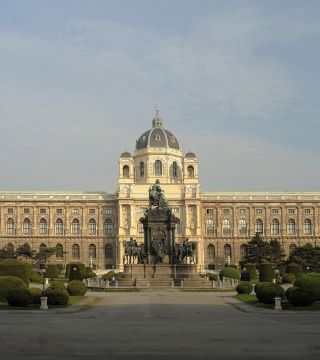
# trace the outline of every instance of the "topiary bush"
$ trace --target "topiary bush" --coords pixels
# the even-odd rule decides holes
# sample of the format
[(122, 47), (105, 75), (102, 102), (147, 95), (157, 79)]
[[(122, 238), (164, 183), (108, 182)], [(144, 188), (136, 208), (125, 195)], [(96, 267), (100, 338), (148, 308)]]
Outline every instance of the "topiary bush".
[(44, 295), (45, 296), (48, 298), (48, 301), (47, 301), (49, 305), (67, 305), (69, 300), (69, 296), (67, 291), (62, 289), (54, 288), (50, 288), (50, 287), (45, 290)]
[(256, 280), (258, 278), (257, 273), (257, 269), (255, 264), (248, 263), (243, 267), (245, 267), (247, 272), (249, 273), (250, 279), (251, 280)]
[(30, 273), (30, 264), (18, 260), (12, 259), (7, 259), (9, 260), (4, 260), (0, 262), (0, 276), (11, 276), (16, 277), (21, 279), (28, 285), (29, 285)]
[(298, 277), (302, 275), (303, 271), (302, 272), (302, 268), (299, 264), (293, 263), (286, 265), (286, 273), (292, 273), (296, 276), (294, 277)]
[(304, 274), (300, 276), (295, 280), (294, 285), (294, 286), (299, 288), (308, 292), (313, 296), (314, 300), (320, 300), (320, 273), (307, 273), (309, 274)]
[(296, 288), (297, 290), (297, 287), (293, 287), (295, 286), (288, 288), (285, 293), (286, 294), (286, 298), (288, 299), (290, 295), (290, 292), (295, 290)]
[(259, 274), (259, 282), (271, 282), (274, 280), (275, 276), (274, 267), (275, 269), (274, 264), (270, 263), (263, 263), (260, 265)]
[(46, 267), (45, 277), (48, 278), (52, 279), (53, 278), (57, 278), (58, 276), (58, 272), (57, 265), (55, 264), (48, 264)]
[(288, 292), (288, 296), (287, 297), (290, 303), (297, 307), (298, 306), (303, 306), (301, 307), (309, 306), (314, 302), (314, 298), (309, 292), (297, 287), (292, 287), (290, 292)]
[(42, 291), (41, 289), (34, 287), (30, 287), (26, 290), (28, 290), (31, 296), (32, 302), (32, 304), (39, 304), (41, 303)]
[(223, 277), (235, 279), (240, 279), (240, 272), (236, 269), (231, 267), (227, 267), (223, 269), (222, 269), (219, 274), (220, 278), (222, 279)]
[(97, 277), (97, 275), (93, 270), (91, 267), (86, 267), (85, 269), (86, 273), (85, 277), (88, 278), (93, 278)]
[(219, 277), (218, 274), (208, 273), (207, 272), (205, 276), (211, 281), (218, 281)]
[(87, 289), (85, 285), (82, 281), (76, 280), (70, 281), (67, 287), (67, 290), (70, 295), (81, 296), (85, 295)]
[(284, 273), (282, 276), (282, 283), (288, 283), (293, 284), (295, 280), (296, 277), (295, 276), (293, 273)]
[(255, 289), (256, 296), (258, 300), (266, 304), (273, 304), (274, 302), (274, 298), (276, 297), (280, 297), (283, 299), (285, 296), (285, 290), (280, 286), (282, 285), (266, 282), (268, 283), (260, 283), (256, 284)]
[(9, 305), (14, 307), (21, 306), (23, 307), (28, 305), (28, 304), (32, 302), (32, 297), (30, 293), (27, 288), (18, 287), (18, 288), (11, 289), (8, 293), (6, 298)]
[(66, 288), (63, 282), (59, 281), (52, 281), (49, 286), (48, 288), (53, 289), (67, 290), (66, 289)]
[(76, 280), (82, 280), (85, 278), (86, 274), (86, 269), (84, 264), (82, 263), (71, 263), (66, 265), (66, 278), (70, 279), (69, 280), (69, 281)]
[(113, 271), (110, 271), (106, 273), (107, 274), (102, 275), (102, 279), (105, 281), (109, 281), (113, 278), (117, 279), (117, 278), (121, 277), (121, 274), (119, 273), (117, 273)]
[(8, 295), (9, 291), (15, 288), (27, 288), (27, 286), (25, 282), (21, 279), (16, 277), (10, 276), (0, 276), (0, 301), (6, 301), (7, 293)]
[(41, 283), (42, 279), (40, 272), (35, 269), (32, 269), (30, 272), (30, 281), (34, 283)]
[(239, 294), (250, 294), (253, 290), (253, 285), (249, 282), (242, 282), (237, 285), (236, 290)]

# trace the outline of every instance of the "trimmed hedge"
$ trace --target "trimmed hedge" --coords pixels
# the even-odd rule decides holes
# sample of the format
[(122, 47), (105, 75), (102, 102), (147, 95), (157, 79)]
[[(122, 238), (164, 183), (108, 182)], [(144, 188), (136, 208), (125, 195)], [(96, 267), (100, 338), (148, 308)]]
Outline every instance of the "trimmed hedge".
[(87, 289), (85, 285), (82, 281), (76, 280), (70, 281), (67, 287), (67, 290), (70, 295), (81, 296), (85, 295)]
[[(86, 269), (84, 264), (79, 262), (74, 262), (76, 263), (70, 263), (66, 265), (66, 270), (65, 277), (69, 279), (69, 281), (76, 280), (83, 280), (85, 277), (86, 273)], [(75, 269), (77, 270), (72, 270)]]
[(58, 276), (58, 272), (57, 265), (55, 264), (48, 264), (46, 268), (45, 277), (48, 278), (57, 278)]
[(97, 277), (97, 275), (93, 270), (91, 267), (86, 267), (85, 269), (86, 273), (85, 277), (88, 278), (93, 278)]
[(258, 278), (256, 265), (254, 264), (248, 263), (243, 266), (245, 267), (247, 272), (249, 273), (250, 279), (250, 280), (254, 280)]
[(236, 288), (236, 291), (240, 294), (250, 294), (253, 290), (253, 285), (249, 282), (242, 282), (244, 283), (239, 283)]
[(5, 301), (8, 294), (12, 289), (17, 288), (27, 288), (27, 286), (25, 282), (21, 279), (17, 277), (9, 276), (0, 276), (0, 301)]
[(300, 288), (292, 287), (290, 292), (288, 292), (288, 296), (287, 297), (290, 303), (297, 307), (298, 306), (303, 306), (301, 307), (309, 306), (314, 302), (314, 298), (309, 292), (304, 290)]
[(259, 274), (259, 282), (271, 282), (274, 280), (275, 276), (274, 268), (275, 268), (274, 264), (270, 263), (263, 263), (260, 265)]
[(29, 285), (30, 273), (30, 264), (18, 260), (10, 259), (9, 260), (5, 260), (0, 262), (0, 276), (11, 276), (16, 277), (21, 279), (28, 285)]
[(219, 277), (218, 274), (208, 273), (207, 272), (205, 276), (211, 281), (218, 281)]
[(277, 297), (285, 298), (285, 290), (280, 286), (282, 285), (267, 282), (263, 283), (257, 283), (254, 289), (258, 300), (266, 304), (273, 304), (274, 302), (274, 298)]
[(288, 283), (293, 284), (296, 278), (294, 274), (292, 273), (284, 273), (282, 276), (282, 283)]
[(297, 278), (294, 283), (294, 286), (299, 288), (310, 293), (314, 298), (314, 300), (320, 300), (320, 273), (307, 273), (309, 274), (304, 274)]
[(31, 287), (27, 289), (29, 292), (31, 296), (32, 302), (32, 304), (40, 304), (41, 302), (40, 298), (42, 297), (42, 290), (38, 288), (34, 287)]
[(32, 269), (30, 272), (30, 281), (34, 283), (41, 283), (42, 279), (40, 272), (35, 269)]
[(302, 268), (299, 264), (293, 263), (286, 265), (286, 273), (292, 273), (296, 276), (294, 277), (298, 277), (302, 275), (303, 271), (302, 272)]
[(227, 267), (223, 269), (222, 269), (219, 274), (220, 278), (222, 279), (223, 277), (235, 279), (240, 279), (240, 272), (236, 269), (232, 267)]
[(113, 271), (110, 271), (108, 272), (102, 276), (102, 278), (104, 281), (108, 281), (112, 280), (113, 276), (116, 279), (122, 276), (121, 275), (120, 273), (117, 273)]
[(32, 297), (30, 293), (27, 288), (23, 288), (19, 287), (21, 288), (15, 288), (10, 290), (8, 293), (6, 298), (9, 305), (14, 307), (21, 306), (23, 307), (28, 305), (28, 304), (32, 302)]
[(69, 300), (69, 296), (67, 291), (62, 289), (54, 288), (50, 288), (50, 287), (45, 290), (44, 295), (45, 296), (48, 298), (48, 304), (51, 305), (67, 305)]
[(66, 289), (66, 288), (63, 282), (59, 281), (52, 281), (49, 286), (48, 288), (53, 289), (67, 290)]

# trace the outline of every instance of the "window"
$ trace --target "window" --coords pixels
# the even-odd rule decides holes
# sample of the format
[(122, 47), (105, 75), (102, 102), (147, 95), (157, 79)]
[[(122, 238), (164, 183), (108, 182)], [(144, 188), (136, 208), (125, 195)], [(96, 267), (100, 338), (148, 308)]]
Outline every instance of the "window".
[(206, 210), (206, 214), (211, 215), (213, 214), (213, 208), (207, 208)]
[(10, 217), (7, 221), (6, 226), (6, 233), (12, 235), (16, 232), (15, 231), (14, 220), (11, 218)]
[(294, 214), (295, 213), (295, 209), (291, 208), (289, 208), (288, 211), (289, 214)]
[(176, 233), (179, 235), (181, 235), (181, 222), (180, 221), (176, 223)]
[(29, 214), (30, 211), (29, 208), (24, 208), (24, 214)]
[(189, 178), (194, 178), (194, 170), (193, 166), (189, 165), (187, 168), (187, 173)]
[(307, 208), (309, 209), (304, 209), (304, 213), (306, 214), (310, 214), (311, 213), (311, 209)]
[(293, 219), (289, 219), (288, 222), (288, 235), (295, 235), (296, 231), (296, 227), (295, 220)]
[(213, 244), (209, 244), (207, 248), (207, 255), (208, 259), (209, 259), (213, 260), (215, 257), (215, 248)]
[(225, 259), (230, 259), (232, 255), (231, 246), (232, 245), (227, 244), (225, 245), (224, 246), (224, 253)]
[(96, 246), (94, 244), (90, 244), (89, 247), (89, 257), (93, 259), (96, 259)]
[(255, 231), (256, 233), (263, 234), (263, 221), (261, 219), (257, 219), (255, 223)]
[(180, 208), (179, 207), (176, 207), (172, 208), (172, 213), (177, 214), (181, 213), (180, 212)]
[(27, 217), (25, 220), (24, 218), (23, 225), (23, 234), (26, 235), (30, 235), (31, 233), (31, 223), (29, 219)]
[(62, 214), (62, 208), (57, 208), (56, 211), (57, 214)]
[(80, 248), (78, 244), (74, 244), (72, 247), (72, 258), (76, 259), (80, 259)]
[(278, 214), (279, 213), (279, 209), (275, 208), (274, 207), (271, 211), (272, 214)]
[(222, 223), (222, 234), (225, 235), (231, 235), (231, 223), (229, 219), (224, 219)]
[(72, 211), (73, 216), (74, 215), (79, 214), (79, 209), (77, 208), (73, 208)]
[(105, 208), (105, 214), (108, 214), (106, 215), (111, 214), (112, 214), (112, 208)]
[(12, 243), (8, 243), (7, 246), (7, 252), (11, 254), (15, 253), (14, 252), (14, 245)]
[(241, 260), (245, 260), (246, 259), (248, 250), (247, 251), (247, 246), (246, 244), (242, 244), (240, 247), (240, 256)]
[(57, 244), (56, 247), (56, 258), (59, 259), (63, 259), (63, 246), (61, 244)]
[(247, 223), (245, 219), (240, 219), (239, 222), (239, 234), (242, 235), (247, 235)]
[(156, 160), (155, 163), (154, 167), (154, 171), (156, 176), (162, 176), (162, 162), (160, 160)]
[(309, 235), (313, 234), (312, 233), (312, 223), (310, 219), (305, 219), (304, 224), (304, 234)]
[(71, 227), (71, 231), (72, 235), (79, 235), (80, 233), (80, 223), (78, 219), (73, 219)]
[(112, 219), (109, 218), (105, 220), (105, 235), (112, 235), (113, 233), (113, 224)]
[(96, 213), (96, 209), (92, 208), (89, 209), (89, 214), (92, 215)]
[(161, 138), (160, 134), (156, 134), (154, 137), (154, 140), (159, 141), (161, 140)]
[(214, 235), (214, 223), (212, 219), (207, 219), (206, 222), (206, 234), (209, 235)]
[(239, 211), (240, 214), (242, 215), (246, 214), (246, 210), (248, 210), (244, 208), (240, 208)]
[(271, 227), (271, 231), (272, 235), (279, 235), (280, 233), (280, 227), (279, 220), (277, 219), (273, 219), (272, 222)]
[(7, 211), (8, 214), (13, 214), (14, 210), (13, 212), (13, 208), (8, 208)]
[(178, 166), (176, 162), (174, 161), (172, 165), (172, 176), (174, 177), (178, 177)]
[(226, 208), (224, 210), (223, 208), (223, 213), (224, 215), (228, 215), (230, 213), (230, 209)]
[(40, 235), (47, 235), (48, 233), (48, 229), (47, 220), (43, 218), (40, 220), (39, 227), (39, 231)]
[(290, 244), (289, 247), (289, 254), (291, 255), (296, 249), (296, 245), (294, 244)]
[(40, 212), (39, 210), (40, 214), (46, 214), (46, 209), (44, 208), (40, 208)]
[(139, 222), (138, 225), (138, 233), (141, 233), (139, 234), (144, 233), (144, 231), (143, 224)]
[(105, 247), (105, 258), (108, 259), (112, 259), (113, 257), (113, 249), (111, 244), (106, 244)]
[(89, 235), (96, 235), (97, 229), (96, 225), (96, 221), (94, 219), (90, 219), (89, 222)]
[(144, 177), (145, 175), (145, 166), (143, 161), (141, 161), (140, 164), (140, 177)]
[(123, 165), (123, 178), (129, 178), (129, 166), (125, 165), (124, 167)]
[(263, 210), (262, 208), (257, 208), (256, 211), (257, 214), (262, 214)]
[(55, 227), (55, 234), (58, 235), (63, 235), (64, 233), (64, 227), (63, 220), (59, 218), (56, 220)]

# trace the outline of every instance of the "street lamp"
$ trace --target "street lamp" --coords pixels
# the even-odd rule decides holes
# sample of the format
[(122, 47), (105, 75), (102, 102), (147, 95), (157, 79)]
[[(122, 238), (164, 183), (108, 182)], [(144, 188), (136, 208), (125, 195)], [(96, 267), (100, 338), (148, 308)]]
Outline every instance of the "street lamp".
[(44, 268), (40, 270), (42, 279), (42, 295), (40, 299), (41, 300), (41, 304), (40, 309), (42, 310), (46, 310), (48, 309), (47, 302), (47, 298), (48, 297), (44, 296), (45, 286), (45, 277), (44, 277), (46, 270), (45, 266)]

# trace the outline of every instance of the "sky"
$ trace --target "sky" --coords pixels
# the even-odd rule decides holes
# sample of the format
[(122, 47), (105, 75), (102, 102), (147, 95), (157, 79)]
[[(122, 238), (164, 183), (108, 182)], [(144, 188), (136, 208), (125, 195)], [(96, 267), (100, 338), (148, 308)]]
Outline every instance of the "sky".
[(320, 0), (297, 0), (160, 0), (0, 0), (0, 191), (113, 191), (117, 190), (118, 159), (123, 150), (133, 152), (136, 140), (150, 127), (158, 104), (165, 127), (176, 135), (184, 152), (192, 151), (198, 156), (201, 190), (209, 191), (320, 191), (320, 121), (319, 72), (320, 56)]

